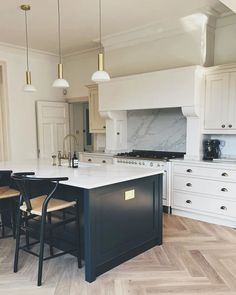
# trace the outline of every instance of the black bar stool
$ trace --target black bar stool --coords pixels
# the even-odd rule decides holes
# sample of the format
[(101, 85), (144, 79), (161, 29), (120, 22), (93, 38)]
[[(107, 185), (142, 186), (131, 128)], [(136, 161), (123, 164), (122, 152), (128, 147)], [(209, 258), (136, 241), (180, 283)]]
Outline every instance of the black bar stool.
[[(10, 178), (12, 171), (10, 170), (0, 170), (0, 216), (1, 220), (0, 224), (1, 230), (1, 235), (0, 239), (5, 238), (11, 237), (15, 237), (15, 230), (16, 226), (15, 213), (16, 198), (18, 198), (20, 194), (20, 192), (10, 187), (11, 185), (11, 178)], [(5, 225), (6, 219), (9, 219), (6, 221), (11, 223), (9, 224), (12, 229), (12, 234), (6, 234), (5, 231), (6, 223)]]
[[(78, 199), (71, 201), (67, 201), (55, 198), (55, 193), (59, 185), (59, 182), (69, 180), (65, 177), (45, 178), (35, 177), (33, 172), (23, 172), (21, 173), (15, 173), (11, 176), (15, 181), (21, 193), (20, 197), (17, 217), (16, 236), (16, 244), (14, 264), (14, 272), (18, 272), (18, 266), (19, 250), (23, 250), (28, 253), (35, 255), (39, 258), (38, 265), (38, 278), (37, 285), (41, 287), (42, 279), (43, 261), (69, 253), (77, 252), (78, 267), (82, 268), (81, 261), (80, 232)], [(72, 222), (76, 222), (77, 232), (77, 247), (73, 249), (55, 254), (53, 252), (53, 242), (52, 244), (54, 229)], [(55, 219), (58, 221), (52, 223), (52, 213), (71, 207), (75, 207), (76, 211), (75, 215), (66, 219), (64, 218), (58, 220), (58, 215)], [(33, 196), (32, 188), (35, 183), (41, 187), (49, 188), (47, 194), (39, 196)], [(30, 244), (29, 238), (31, 232), (34, 238), (38, 234), (38, 230), (29, 222), (36, 221), (40, 223), (40, 227), (39, 240)], [(50, 249), (50, 256), (44, 258), (44, 244), (48, 237)], [(22, 246), (20, 244), (20, 236), (22, 231), (24, 231), (26, 236), (26, 245)], [(40, 242), (39, 254), (32, 251), (31, 247)]]

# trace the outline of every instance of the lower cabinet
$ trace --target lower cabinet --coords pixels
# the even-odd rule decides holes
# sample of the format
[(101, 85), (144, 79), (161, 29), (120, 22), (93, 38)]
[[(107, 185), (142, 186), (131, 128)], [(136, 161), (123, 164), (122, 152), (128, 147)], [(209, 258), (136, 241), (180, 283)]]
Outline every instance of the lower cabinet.
[(173, 162), (173, 180), (172, 195), (173, 193), (172, 204), (173, 214), (184, 216), (205, 221), (229, 226), (236, 227), (236, 166), (231, 165), (230, 168), (226, 166), (220, 165), (213, 163), (198, 162), (194, 163), (185, 161), (181, 162)]
[(83, 162), (93, 163), (108, 164), (113, 164), (113, 156), (111, 155), (95, 153), (80, 153), (79, 158), (80, 161)]

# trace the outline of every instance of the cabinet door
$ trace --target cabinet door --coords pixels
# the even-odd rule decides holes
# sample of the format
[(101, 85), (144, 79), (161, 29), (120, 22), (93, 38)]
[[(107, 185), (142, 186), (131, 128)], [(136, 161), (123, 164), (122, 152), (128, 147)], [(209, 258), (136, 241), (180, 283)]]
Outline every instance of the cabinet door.
[(214, 129), (223, 130), (227, 128), (228, 124), (228, 118), (229, 96), (229, 92), (228, 88), (229, 84), (229, 73), (224, 74), (210, 75), (206, 77), (206, 87), (205, 110), (205, 129)]
[(229, 99), (229, 105), (228, 118), (229, 116), (228, 122), (227, 129), (236, 129), (236, 72), (234, 72), (230, 74)]
[(97, 86), (93, 87), (90, 87), (89, 90), (89, 112), (90, 128), (90, 132), (93, 133), (105, 133), (105, 129), (106, 125), (105, 121), (100, 115), (98, 109), (99, 111), (99, 105), (98, 90)]

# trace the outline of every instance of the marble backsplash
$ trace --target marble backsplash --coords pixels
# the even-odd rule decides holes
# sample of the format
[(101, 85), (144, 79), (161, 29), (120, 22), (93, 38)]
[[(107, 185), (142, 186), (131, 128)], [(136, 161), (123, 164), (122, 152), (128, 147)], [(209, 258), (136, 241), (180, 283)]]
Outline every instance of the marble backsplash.
[(236, 158), (236, 135), (213, 135), (212, 134), (211, 139), (219, 139), (221, 143), (220, 147), (221, 151), (221, 157), (230, 158)]
[(182, 113), (181, 108), (171, 108), (167, 109), (159, 109), (137, 110), (128, 111), (128, 146), (129, 150), (133, 149), (154, 150), (168, 151), (185, 152), (186, 150), (186, 126), (187, 128), (186, 119)]

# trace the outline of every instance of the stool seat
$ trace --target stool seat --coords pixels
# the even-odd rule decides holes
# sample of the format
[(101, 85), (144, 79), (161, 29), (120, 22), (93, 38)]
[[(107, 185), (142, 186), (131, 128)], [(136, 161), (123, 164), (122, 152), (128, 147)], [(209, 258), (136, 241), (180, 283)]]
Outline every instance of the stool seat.
[(18, 197), (20, 194), (20, 192), (16, 190), (11, 188), (8, 186), (2, 186), (4, 187), (0, 187), (0, 200), (3, 199), (11, 198), (14, 197)]
[[(47, 212), (51, 212), (64, 209), (67, 208), (72, 207), (76, 205), (76, 202), (74, 201), (69, 202), (67, 201), (51, 198), (48, 204), (47, 211)], [(45, 200), (47, 196), (45, 195), (41, 195), (43, 196), (34, 197), (36, 198), (31, 199), (31, 203), (32, 211), (31, 209), (30, 213), (33, 214), (40, 216), (42, 215), (42, 207)], [(27, 212), (27, 207), (25, 201), (20, 208), (22, 211)]]

